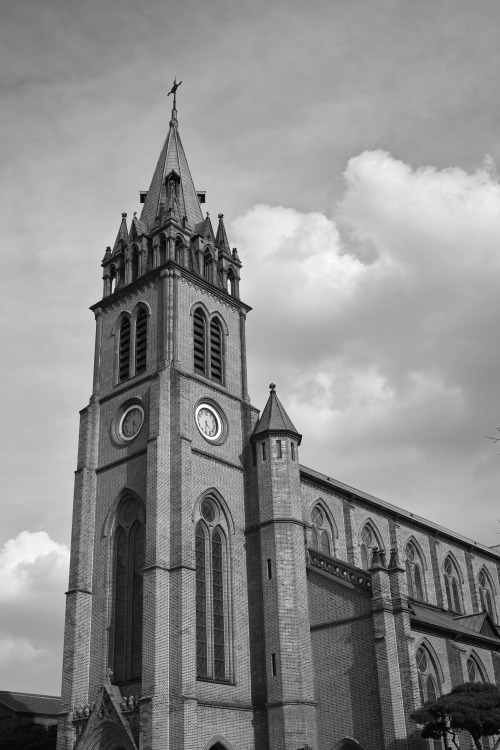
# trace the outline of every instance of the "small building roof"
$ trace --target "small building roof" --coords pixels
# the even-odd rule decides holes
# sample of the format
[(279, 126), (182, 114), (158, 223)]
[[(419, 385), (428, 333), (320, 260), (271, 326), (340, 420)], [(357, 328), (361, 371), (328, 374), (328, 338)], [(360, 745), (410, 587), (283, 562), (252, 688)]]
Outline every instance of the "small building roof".
[(56, 715), (60, 713), (62, 709), (61, 698), (56, 696), (7, 691), (0, 691), (0, 704), (15, 713), (32, 714)]
[(268, 432), (290, 432), (296, 436), (300, 445), (301, 436), (292, 422), (283, 406), (277, 396), (274, 384), (270, 384), (270, 394), (261, 416), (256, 425), (253, 432), (253, 436)]

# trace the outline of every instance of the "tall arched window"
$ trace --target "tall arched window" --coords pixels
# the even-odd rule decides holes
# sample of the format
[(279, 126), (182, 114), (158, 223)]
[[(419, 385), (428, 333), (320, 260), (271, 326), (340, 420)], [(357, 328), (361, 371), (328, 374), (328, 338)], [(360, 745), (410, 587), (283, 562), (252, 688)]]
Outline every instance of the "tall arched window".
[(473, 682), (484, 682), (486, 681), (484, 669), (476, 655), (471, 653), (471, 654), (467, 660), (467, 673), (468, 681)]
[(463, 605), (461, 585), (461, 577), (456, 564), (451, 555), (448, 555), (445, 560), (444, 565), (444, 581), (448, 604), (448, 608), (453, 611), (460, 613), (463, 613)]
[(203, 257), (203, 276), (207, 281), (212, 282), (212, 258), (209, 250), (206, 250)]
[(314, 506), (311, 514), (312, 526), (312, 533), (311, 544), (312, 548), (320, 551), (327, 555), (333, 555), (334, 551), (327, 516), (324, 510), (319, 503)]
[(496, 622), (497, 617), (494, 601), (493, 587), (489, 575), (484, 568), (480, 570), (478, 578), (480, 602), (483, 611), (487, 611), (491, 618)]
[(436, 700), (439, 694), (437, 674), (428, 650), (421, 646), (417, 651), (416, 658), (421, 706), (427, 702)]
[(119, 342), (119, 382), (123, 382), (129, 378), (130, 366), (130, 341), (131, 331), (130, 320), (128, 317), (124, 317), (120, 325)]
[(210, 377), (218, 382), (222, 383), (222, 331), (220, 321), (216, 318), (212, 318), (210, 325)]
[(408, 593), (411, 598), (422, 601), (426, 600), (424, 584), (423, 567), (423, 562), (421, 556), (417, 547), (413, 541), (409, 541), (406, 546), (405, 553), (406, 557), (405, 562), (406, 575), (408, 588)]
[(166, 262), (167, 258), (167, 243), (165, 235), (162, 234), (160, 238), (160, 265), (164, 264)]
[(175, 258), (176, 262), (180, 265), (184, 265), (183, 254), (183, 246), (182, 241), (179, 237), (176, 239), (175, 248)]
[(139, 310), (136, 320), (136, 331), (135, 354), (135, 374), (139, 374), (146, 371), (147, 363), (147, 338), (148, 316), (146, 311), (142, 306)]
[(194, 311), (193, 320), (194, 356), (194, 371), (206, 376), (206, 320), (204, 315), (200, 308), (198, 308)]
[(360, 538), (361, 567), (366, 570), (370, 567), (371, 563), (372, 549), (380, 544), (377, 536), (373, 528), (370, 523), (366, 523), (361, 531)]
[(235, 297), (236, 295), (236, 280), (234, 272), (232, 269), (229, 269), (227, 277), (227, 290), (231, 296)]
[(194, 311), (193, 318), (193, 349), (194, 371), (212, 379), (219, 383), (223, 383), (224, 377), (224, 367), (223, 330), (220, 318), (213, 316), (208, 325), (204, 311), (199, 307)]
[(117, 523), (113, 539), (113, 610), (110, 645), (110, 664), (113, 675), (113, 682), (118, 683), (141, 678), (142, 662), (142, 623), (144, 550), (145, 546), (143, 508), (134, 496), (126, 496), (120, 503), (117, 514)]
[(223, 681), (229, 679), (228, 638), (228, 566), (226, 537), (221, 525), (221, 513), (215, 498), (207, 497), (201, 502), (201, 518), (196, 525), (195, 542), (196, 572), (196, 637), (197, 677)]
[(135, 245), (132, 252), (131, 267), (131, 281), (135, 281), (138, 277), (139, 273), (139, 254), (138, 250)]
[(110, 271), (110, 294), (114, 293), (114, 292), (116, 288), (117, 274), (116, 268), (115, 266), (111, 266)]

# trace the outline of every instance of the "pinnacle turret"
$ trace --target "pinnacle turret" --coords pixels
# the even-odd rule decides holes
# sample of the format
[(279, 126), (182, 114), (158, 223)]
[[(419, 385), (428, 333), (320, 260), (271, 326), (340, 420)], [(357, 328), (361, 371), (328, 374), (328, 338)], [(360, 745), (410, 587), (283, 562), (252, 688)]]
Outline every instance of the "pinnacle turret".
[(258, 422), (255, 427), (253, 432), (252, 437), (272, 432), (289, 433), (296, 437), (299, 445), (302, 437), (293, 424), (286, 411), (277, 396), (275, 383), (271, 383), (270, 388), (270, 395)]

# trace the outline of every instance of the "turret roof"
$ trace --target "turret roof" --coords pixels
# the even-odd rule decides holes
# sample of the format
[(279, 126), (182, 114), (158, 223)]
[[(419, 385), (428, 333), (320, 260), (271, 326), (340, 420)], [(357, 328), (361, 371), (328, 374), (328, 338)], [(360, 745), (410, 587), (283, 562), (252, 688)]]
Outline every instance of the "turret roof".
[(253, 432), (253, 436), (269, 431), (276, 432), (290, 432), (297, 436), (300, 444), (301, 436), (293, 424), (286, 411), (277, 396), (274, 383), (270, 385), (271, 391), (268, 400), (259, 420), (256, 425)]
[(178, 129), (177, 110), (173, 108), (168, 133), (158, 160), (142, 211), (140, 219), (151, 229), (160, 211), (160, 206), (166, 206), (167, 202), (165, 179), (172, 171), (179, 177), (178, 208), (181, 220), (185, 216), (191, 228), (203, 220), (201, 209), (179, 133)]

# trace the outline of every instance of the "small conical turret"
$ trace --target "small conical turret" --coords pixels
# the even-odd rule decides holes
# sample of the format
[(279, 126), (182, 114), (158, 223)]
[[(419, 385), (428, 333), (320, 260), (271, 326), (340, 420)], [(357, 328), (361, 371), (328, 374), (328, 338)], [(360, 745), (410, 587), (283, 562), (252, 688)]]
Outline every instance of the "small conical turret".
[(270, 394), (261, 416), (254, 429), (252, 436), (254, 438), (261, 435), (273, 432), (289, 433), (295, 437), (299, 445), (302, 437), (293, 424), (286, 411), (277, 396), (275, 383), (270, 383)]

